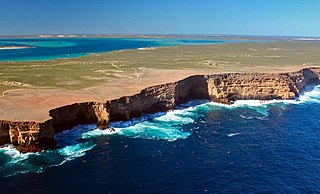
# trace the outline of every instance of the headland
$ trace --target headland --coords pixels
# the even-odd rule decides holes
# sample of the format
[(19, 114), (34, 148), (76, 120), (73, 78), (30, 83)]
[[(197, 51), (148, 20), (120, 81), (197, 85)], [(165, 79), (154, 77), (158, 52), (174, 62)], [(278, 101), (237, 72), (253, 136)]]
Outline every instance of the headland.
[(274, 74), (262, 73), (234, 73), (210, 75), (197, 75), (186, 78), (177, 82), (154, 86), (144, 89), (140, 93), (130, 96), (124, 96), (118, 99), (111, 100), (104, 103), (98, 102), (90, 102), (76, 103), (53, 109), (49, 111), (50, 119), (43, 122), (21, 121), (0, 121), (0, 143), (5, 144), (10, 143), (17, 146), (18, 149), (23, 152), (38, 151), (45, 149), (53, 149), (56, 144), (54, 137), (55, 134), (71, 128), (77, 125), (82, 124), (96, 123), (98, 128), (103, 129), (108, 128), (109, 121), (117, 121), (128, 120), (132, 118), (140, 117), (144, 113), (152, 113), (172, 110), (178, 105), (194, 99), (205, 99), (222, 103), (231, 103), (237, 100), (268, 100), (277, 99), (286, 100), (293, 99), (309, 85), (320, 83), (320, 68), (306, 68), (296, 72)]
[(177, 105), (189, 100), (201, 98), (224, 103), (231, 103), (235, 100), (246, 99), (258, 99), (262, 100), (279, 99), (293, 99), (309, 84), (318, 83), (320, 60), (316, 52), (320, 49), (317, 43), (307, 42), (258, 42), (256, 43), (238, 43), (173, 47), (158, 48), (149, 50), (134, 50), (118, 51), (71, 59), (61, 59), (49, 61), (29, 62), (3, 62), (1, 73), (2, 84), (0, 88), (2, 91), (0, 117), (0, 134), (1, 144), (11, 143), (17, 146), (22, 152), (35, 151), (55, 147), (54, 134), (69, 129), (77, 124), (96, 123), (101, 128), (106, 128), (109, 121), (124, 120), (139, 116), (143, 113), (148, 113), (171, 110)]

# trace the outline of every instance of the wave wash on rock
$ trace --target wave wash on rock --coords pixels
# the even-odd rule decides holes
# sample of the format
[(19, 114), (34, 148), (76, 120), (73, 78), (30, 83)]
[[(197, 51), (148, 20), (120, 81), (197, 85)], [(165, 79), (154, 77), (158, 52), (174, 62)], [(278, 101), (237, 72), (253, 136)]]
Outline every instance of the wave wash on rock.
[(216, 102), (230, 104), (237, 100), (267, 100), (278, 99), (287, 100), (296, 98), (308, 85), (319, 84), (320, 68), (307, 68), (296, 72), (275, 74), (261, 73), (234, 73), (210, 75), (198, 75), (192, 76), (177, 82), (154, 86), (144, 89), (138, 94), (123, 97), (103, 103), (95, 102), (77, 103), (57, 108), (49, 111), (49, 115), (53, 118), (44, 122), (35, 122), (27, 121), (23, 122), (15, 121), (0, 121), (0, 145), (7, 144), (14, 144), (20, 152), (34, 152), (46, 149), (53, 149), (56, 145), (54, 138), (55, 134), (71, 128), (80, 124), (85, 124), (96, 123), (98, 128), (103, 129), (107, 128), (109, 122), (114, 121), (128, 120), (132, 118), (139, 117), (144, 113), (152, 113), (173, 110), (176, 106), (194, 99), (205, 99)]

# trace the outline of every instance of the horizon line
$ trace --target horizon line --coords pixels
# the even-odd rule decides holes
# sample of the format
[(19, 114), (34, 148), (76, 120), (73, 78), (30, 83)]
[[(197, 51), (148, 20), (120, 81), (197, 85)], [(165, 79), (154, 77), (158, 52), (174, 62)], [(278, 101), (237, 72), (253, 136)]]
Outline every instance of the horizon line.
[(77, 36), (189, 36), (218, 37), (222, 37), (226, 36), (233, 37), (237, 36), (244, 37), (281, 37), (285, 38), (294, 37), (315, 38), (320, 38), (320, 36), (304, 35), (277, 35), (257, 34), (219, 34), (193, 33), (187, 34), (189, 33), (41, 33), (37, 34), (25, 34), (5, 35), (0, 35), (0, 37), (21, 37), (48, 36)]

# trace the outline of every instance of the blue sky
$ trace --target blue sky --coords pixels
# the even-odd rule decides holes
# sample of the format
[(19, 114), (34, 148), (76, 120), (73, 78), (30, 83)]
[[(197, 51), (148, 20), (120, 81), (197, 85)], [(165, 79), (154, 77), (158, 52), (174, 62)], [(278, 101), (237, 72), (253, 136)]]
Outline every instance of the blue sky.
[(35, 34), (49, 34), (64, 33), (68, 34), (77, 33), (101, 34), (120, 33), (149, 33), (172, 34), (235, 34), (258, 35), (289, 35), (312, 36), (320, 36), (320, 0), (0, 0), (0, 35)]

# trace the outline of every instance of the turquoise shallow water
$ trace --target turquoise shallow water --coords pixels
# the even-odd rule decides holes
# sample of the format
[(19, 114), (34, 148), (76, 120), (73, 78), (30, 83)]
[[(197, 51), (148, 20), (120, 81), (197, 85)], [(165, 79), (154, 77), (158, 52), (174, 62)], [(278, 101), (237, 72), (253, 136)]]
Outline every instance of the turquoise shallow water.
[(278, 193), (309, 193), (320, 191), (320, 124), (319, 120), (320, 100), (320, 86), (312, 88), (295, 100), (250, 101), (238, 101), (232, 105), (226, 105), (200, 100), (190, 102), (180, 106), (176, 110), (166, 113), (160, 113), (145, 115), (141, 118), (123, 122), (114, 122), (110, 124), (117, 130), (111, 133), (105, 130), (97, 130), (95, 125), (82, 125), (56, 135), (56, 139), (59, 143), (59, 149), (39, 153), (21, 154), (8, 145), (0, 148), (0, 180), (3, 193), (24, 192), (56, 193), (62, 189), (68, 193), (211, 193), (224, 192), (239, 193), (257, 192)]
[(51, 38), (53, 39), (35, 38), (30, 39), (24, 38), (26, 39), (0, 39), (0, 46), (27, 46), (23, 49), (0, 49), (0, 61), (22, 61), (47, 60), (61, 58), (71, 58), (88, 55), (94, 53), (98, 53), (118, 50), (143, 48), (147, 47), (170, 46), (184, 45), (207, 44), (211, 44), (231, 42), (237, 42), (230, 40), (209, 40), (187, 39), (146, 39), (112, 38)]
[[(238, 101), (232, 105), (226, 105), (199, 100), (180, 105), (176, 110), (166, 113), (147, 114), (140, 118), (124, 122), (114, 122), (110, 124), (116, 132), (96, 129), (96, 125), (81, 125), (56, 135), (55, 139), (59, 142), (57, 149), (35, 153), (21, 154), (9, 144), (0, 148), (0, 177), (1, 193), (68, 193), (316, 193), (320, 192), (320, 123), (319, 119), (320, 101), (320, 86), (308, 88), (308, 91), (295, 100), (251, 101)], [(94, 53), (125, 49), (133, 49), (145, 47), (181, 45), (186, 44), (203, 44), (226, 43), (231, 41), (158, 39), (0, 39), (0, 46), (27, 46), (31, 48), (12, 50), (0, 50), (0, 61), (21, 60), (21, 61), (76, 57)]]

